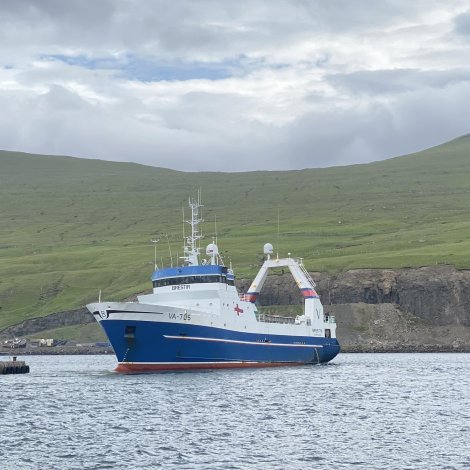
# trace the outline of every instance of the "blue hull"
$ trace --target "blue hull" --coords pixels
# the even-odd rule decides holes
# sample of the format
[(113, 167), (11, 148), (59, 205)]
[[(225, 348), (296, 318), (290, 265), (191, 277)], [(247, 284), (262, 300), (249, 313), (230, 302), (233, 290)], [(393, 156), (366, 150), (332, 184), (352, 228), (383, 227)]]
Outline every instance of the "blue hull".
[(279, 365), (324, 363), (333, 359), (338, 353), (340, 348), (336, 338), (278, 335), (265, 335), (257, 333), (247, 333), (217, 328), (186, 324), (155, 322), (112, 320), (100, 322), (114, 348), (119, 364), (117, 371), (139, 371), (185, 369), (221, 367), (249, 367)]

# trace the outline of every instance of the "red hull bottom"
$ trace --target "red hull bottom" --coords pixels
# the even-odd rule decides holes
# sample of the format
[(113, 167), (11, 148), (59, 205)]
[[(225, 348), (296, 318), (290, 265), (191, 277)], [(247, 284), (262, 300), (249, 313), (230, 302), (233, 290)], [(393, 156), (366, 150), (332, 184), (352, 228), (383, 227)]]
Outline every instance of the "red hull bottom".
[(170, 371), (185, 371), (198, 370), (221, 369), (250, 368), (258, 368), (307, 365), (307, 363), (301, 362), (219, 362), (217, 363), (164, 363), (152, 364), (130, 363), (119, 363), (115, 370), (117, 373), (144, 373)]

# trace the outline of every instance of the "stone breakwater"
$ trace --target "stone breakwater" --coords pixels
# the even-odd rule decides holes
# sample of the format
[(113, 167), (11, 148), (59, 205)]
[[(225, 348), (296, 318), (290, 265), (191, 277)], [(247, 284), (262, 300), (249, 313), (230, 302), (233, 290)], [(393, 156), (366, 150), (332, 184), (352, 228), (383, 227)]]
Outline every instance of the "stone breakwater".
[(0, 361), (0, 375), (18, 374), (22, 374), (29, 373), (30, 369), (28, 365), (23, 361), (17, 361), (15, 356), (12, 361)]

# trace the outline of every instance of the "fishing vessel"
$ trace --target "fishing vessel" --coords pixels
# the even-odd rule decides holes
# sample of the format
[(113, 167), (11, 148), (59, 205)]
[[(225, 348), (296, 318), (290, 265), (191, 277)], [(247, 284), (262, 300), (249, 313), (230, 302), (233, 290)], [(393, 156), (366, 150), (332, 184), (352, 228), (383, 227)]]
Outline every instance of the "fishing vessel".
[[(206, 247), (204, 259), (201, 255), (199, 225), (202, 221), (200, 197), (189, 200), (191, 234), (186, 237), (181, 266), (155, 269), (151, 277), (153, 293), (138, 296), (137, 302), (101, 302), (88, 304), (87, 307), (101, 325), (114, 349), (118, 361), (117, 372), (141, 372), (221, 368), (266, 367), (326, 363), (335, 357), (340, 349), (336, 336), (336, 324), (334, 316), (325, 314), (313, 280), (303, 265), (302, 259), (273, 257), (273, 245), (268, 243), (264, 245), (265, 260), (247, 292), (238, 294), (233, 269), (224, 265), (215, 240)], [(295, 317), (266, 315), (258, 311), (256, 301), (271, 268), (289, 268), (304, 299), (303, 314)]]

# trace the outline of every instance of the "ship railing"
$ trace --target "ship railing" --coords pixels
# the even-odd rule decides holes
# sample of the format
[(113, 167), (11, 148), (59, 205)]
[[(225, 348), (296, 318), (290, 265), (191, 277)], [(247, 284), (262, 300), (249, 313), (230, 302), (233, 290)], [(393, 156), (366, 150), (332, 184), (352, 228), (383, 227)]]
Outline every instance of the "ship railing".
[(303, 263), (303, 259), (301, 257), (299, 260), (299, 266), (305, 276), (310, 283), (311, 283), (312, 287), (316, 287), (316, 284), (312, 278), (309, 273), (306, 269)]
[(336, 321), (335, 316), (331, 315), (325, 315), (324, 318), (324, 322), (327, 323), (336, 323)]
[(293, 317), (289, 317), (277, 315), (272, 315), (256, 313), (256, 317), (259, 322), (275, 323), (286, 324), (293, 324), (295, 323), (295, 319)]

